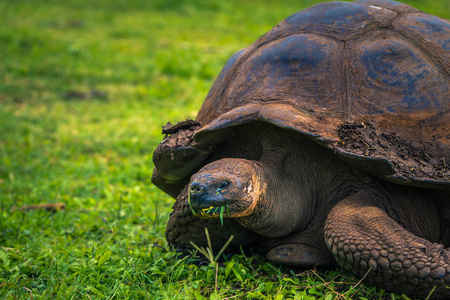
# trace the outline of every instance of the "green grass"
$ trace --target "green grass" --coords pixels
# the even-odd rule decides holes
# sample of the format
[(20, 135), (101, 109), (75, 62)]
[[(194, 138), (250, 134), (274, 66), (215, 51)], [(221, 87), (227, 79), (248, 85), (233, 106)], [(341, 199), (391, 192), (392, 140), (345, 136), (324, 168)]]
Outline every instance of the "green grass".
[[(168, 246), (163, 234), (173, 200), (151, 184), (152, 152), (161, 139), (161, 127), (169, 120), (173, 122), (194, 118), (210, 86), (229, 56), (252, 42), (283, 18), (318, 1), (237, 1), (154, 0), (150, 1), (38, 1), (0, 0), (0, 299), (258, 299), (265, 296), (269, 299), (292, 299), (397, 298), (378, 289), (361, 284), (342, 269), (301, 271), (271, 265), (259, 256), (236, 255), (218, 267), (214, 262), (200, 266), (189, 263), (188, 258), (180, 259)], [(450, 11), (447, 0), (407, 1), (425, 11), (449, 18)], [(23, 211), (13, 209), (24, 205), (65, 202), (68, 209), (52, 214), (41, 210)]]

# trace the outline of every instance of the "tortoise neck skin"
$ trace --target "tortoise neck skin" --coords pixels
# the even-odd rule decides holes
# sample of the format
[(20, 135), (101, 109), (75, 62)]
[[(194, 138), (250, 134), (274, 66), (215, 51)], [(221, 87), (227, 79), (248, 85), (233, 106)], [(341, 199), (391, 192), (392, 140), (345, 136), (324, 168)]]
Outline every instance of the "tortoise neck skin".
[(308, 229), (313, 231), (318, 244), (323, 245), (323, 221), (333, 206), (342, 199), (362, 188), (368, 188), (369, 179), (367, 175), (361, 174), (335, 158), (332, 153), (303, 136), (289, 134), (292, 133), (283, 129), (266, 133), (263, 143), (263, 152), (260, 159), (252, 162), (259, 173), (263, 191), (255, 201), (256, 205), (253, 213), (236, 219), (240, 223), (245, 227), (261, 235), (268, 237), (280, 237)]

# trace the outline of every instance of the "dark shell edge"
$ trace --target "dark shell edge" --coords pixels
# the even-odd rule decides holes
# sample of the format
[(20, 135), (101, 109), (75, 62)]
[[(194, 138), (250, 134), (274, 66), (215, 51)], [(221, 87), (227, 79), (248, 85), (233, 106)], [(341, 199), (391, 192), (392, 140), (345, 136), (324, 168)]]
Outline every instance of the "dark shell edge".
[(194, 140), (201, 145), (217, 145), (228, 135), (230, 130), (236, 129), (238, 126), (254, 122), (266, 122), (278, 127), (295, 131), (300, 133), (315, 142), (332, 151), (341, 159), (353, 166), (385, 180), (399, 184), (417, 187), (447, 190), (450, 190), (450, 181), (426, 177), (405, 176), (394, 167), (400, 163), (396, 161), (392, 161), (385, 157), (381, 156), (367, 156), (352, 152), (339, 146), (341, 142), (336, 129), (343, 121), (337, 118), (321, 119), (316, 119), (314, 115), (301, 112), (289, 104), (281, 103), (274, 103), (262, 105), (256, 103), (236, 108), (220, 116), (207, 125), (197, 131), (194, 136)]

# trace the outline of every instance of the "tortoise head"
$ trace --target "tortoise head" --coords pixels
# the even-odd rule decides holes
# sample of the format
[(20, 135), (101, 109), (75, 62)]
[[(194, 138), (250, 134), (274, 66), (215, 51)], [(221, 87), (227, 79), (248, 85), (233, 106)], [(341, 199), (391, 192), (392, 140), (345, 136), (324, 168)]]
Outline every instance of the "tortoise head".
[(192, 176), (189, 188), (189, 202), (192, 212), (197, 216), (207, 218), (227, 217), (232, 218), (244, 217), (252, 214), (262, 192), (261, 179), (261, 173), (258, 169), (257, 162), (244, 159), (225, 158), (211, 163), (205, 166)]

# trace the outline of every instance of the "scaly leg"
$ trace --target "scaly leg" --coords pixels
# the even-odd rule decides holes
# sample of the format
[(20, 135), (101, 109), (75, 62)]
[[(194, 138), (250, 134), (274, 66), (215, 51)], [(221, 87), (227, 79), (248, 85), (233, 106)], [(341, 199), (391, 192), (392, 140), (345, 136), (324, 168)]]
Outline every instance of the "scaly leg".
[(450, 269), (450, 248), (445, 249), (443, 245), (431, 242), (425, 239), (421, 238), (406, 230), (390, 217), (382, 209), (368, 203), (368, 196), (361, 192), (351, 196), (336, 205), (329, 214), (325, 226), (325, 240), (327, 245), (340, 265), (361, 277), (366, 276), (368, 281), (386, 289), (385, 290), (425, 298), (435, 286), (436, 288), (431, 297), (450, 299)]

